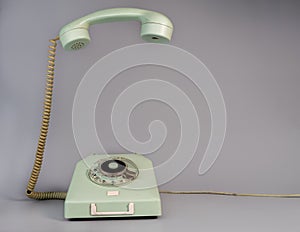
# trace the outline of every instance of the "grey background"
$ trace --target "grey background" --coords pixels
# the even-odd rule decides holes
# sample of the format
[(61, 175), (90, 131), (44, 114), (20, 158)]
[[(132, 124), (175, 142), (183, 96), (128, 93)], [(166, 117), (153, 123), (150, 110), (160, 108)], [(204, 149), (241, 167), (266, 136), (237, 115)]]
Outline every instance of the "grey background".
[[(62, 25), (96, 10), (113, 7), (138, 7), (162, 12), (171, 18), (175, 26), (172, 44), (190, 52), (200, 59), (210, 70), (219, 84), (224, 96), (228, 115), (228, 127), (225, 142), (219, 158), (210, 171), (201, 177), (197, 173), (209, 136), (209, 113), (204, 98), (191, 83), (180, 74), (168, 69), (148, 66), (131, 69), (117, 76), (109, 85), (99, 100), (96, 112), (98, 134), (108, 152), (115, 153), (126, 152), (114, 139), (109, 122), (112, 104), (120, 91), (133, 82), (155, 76), (179, 86), (190, 97), (198, 112), (202, 129), (201, 143), (191, 164), (176, 179), (159, 188), (173, 190), (211, 190), (262, 193), (300, 193), (300, 186), (297, 181), (300, 173), (299, 160), (300, 110), (299, 106), (300, 16), (300, 3), (296, 1), (218, 1), (214, 0), (206, 1), (153, 0), (149, 1), (118, 0), (104, 1), (55, 0), (49, 1), (28, 1), (1, 0), (0, 5), (0, 78), (1, 131), (0, 194), (1, 200), (0, 231), (36, 230), (95, 231), (101, 230), (112, 231), (121, 228), (125, 231), (133, 229), (159, 231), (181, 230), (187, 227), (205, 231), (254, 231), (294, 231), (299, 230), (300, 203), (298, 199), (279, 199), (237, 198), (210, 196), (162, 196), (164, 216), (156, 220), (92, 221), (71, 222), (63, 220), (63, 201), (34, 202), (25, 198), (24, 191), (32, 166), (40, 126), (45, 72), (46, 74), (48, 39), (55, 37)], [(39, 191), (54, 190), (66, 191), (76, 162), (81, 159), (76, 147), (72, 133), (71, 114), (74, 95), (77, 87), (84, 74), (97, 60), (110, 52), (122, 47), (143, 42), (139, 37), (139, 25), (136, 21), (98, 25), (90, 28), (92, 40), (88, 48), (75, 52), (64, 52), (59, 43), (57, 51), (56, 77), (52, 118), (44, 164), (37, 187)], [(166, 144), (157, 152), (148, 156), (157, 164), (166, 159), (178, 140), (179, 132), (178, 120), (172, 110), (159, 102), (148, 102), (138, 107), (132, 116), (131, 128), (137, 139), (146, 140), (149, 135), (147, 129), (148, 123), (157, 118), (165, 122), (169, 132)]]

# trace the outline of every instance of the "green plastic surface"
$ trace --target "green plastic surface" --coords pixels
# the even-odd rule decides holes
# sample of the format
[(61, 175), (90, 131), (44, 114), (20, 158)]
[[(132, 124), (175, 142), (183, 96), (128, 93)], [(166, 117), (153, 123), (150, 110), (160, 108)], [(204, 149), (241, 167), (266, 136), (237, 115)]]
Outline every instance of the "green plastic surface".
[(166, 43), (170, 41), (172, 36), (173, 28), (172, 22), (166, 16), (162, 14), (157, 12), (134, 8), (113, 8), (98, 11), (85, 16), (74, 21), (64, 26), (61, 30), (59, 34), (62, 45), (65, 50), (76, 50), (86, 46), (89, 42), (90, 38), (88, 30), (90, 25), (107, 22), (124, 21), (141, 21), (141, 37), (146, 41), (156, 43)]
[[(160, 197), (152, 164), (150, 160), (141, 155), (133, 154), (100, 155), (96, 154), (88, 157), (78, 162), (75, 169), (65, 202), (65, 207), (64, 214), (66, 219), (79, 218), (124, 217), (136, 217), (159, 216), (161, 215), (161, 204)], [(123, 157), (129, 159), (136, 164), (139, 170), (139, 174), (137, 178), (127, 185), (121, 186), (104, 186), (96, 184), (90, 180), (87, 174), (89, 168), (97, 161), (109, 157)], [(134, 213), (130, 215), (123, 214), (115, 215), (100, 215), (95, 216), (91, 215), (91, 204), (95, 204), (100, 212), (117, 212), (128, 211), (129, 202), (134, 204)], [(113, 196), (107, 194), (112, 191), (119, 191), (119, 195)]]

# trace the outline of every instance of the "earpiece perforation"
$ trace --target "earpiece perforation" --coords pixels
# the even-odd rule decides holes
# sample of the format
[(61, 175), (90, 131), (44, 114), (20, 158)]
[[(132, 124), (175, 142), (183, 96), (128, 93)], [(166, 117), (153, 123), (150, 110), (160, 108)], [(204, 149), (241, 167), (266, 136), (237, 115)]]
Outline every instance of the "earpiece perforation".
[(78, 41), (76, 42), (71, 45), (71, 49), (74, 50), (78, 50), (85, 46), (85, 43), (81, 41)]

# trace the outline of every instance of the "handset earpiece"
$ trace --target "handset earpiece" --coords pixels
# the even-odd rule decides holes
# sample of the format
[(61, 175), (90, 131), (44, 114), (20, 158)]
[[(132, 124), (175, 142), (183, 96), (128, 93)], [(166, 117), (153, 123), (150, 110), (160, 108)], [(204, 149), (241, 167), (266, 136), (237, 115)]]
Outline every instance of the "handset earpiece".
[(59, 34), (62, 45), (65, 50), (76, 50), (80, 49), (84, 47), (88, 44), (90, 40), (89, 31), (89, 26), (94, 24), (107, 22), (124, 21), (141, 21), (141, 32), (140, 34), (143, 39), (148, 42), (159, 43), (166, 43), (170, 41), (172, 36), (173, 28), (172, 22), (164, 15), (157, 12), (134, 8), (113, 8), (98, 11), (85, 16), (74, 21), (64, 26), (61, 30)]

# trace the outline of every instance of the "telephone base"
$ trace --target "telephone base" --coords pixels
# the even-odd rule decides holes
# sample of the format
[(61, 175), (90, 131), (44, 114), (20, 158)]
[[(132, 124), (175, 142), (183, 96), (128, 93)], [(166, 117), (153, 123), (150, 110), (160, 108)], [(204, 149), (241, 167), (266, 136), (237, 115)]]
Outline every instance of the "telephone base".
[[(150, 217), (161, 216), (161, 202), (152, 163), (150, 160), (141, 155), (135, 154), (124, 154), (104, 155), (94, 154), (78, 162), (75, 169), (65, 202), (64, 215), (66, 219), (97, 218)], [(128, 165), (124, 163), (128, 161)], [(127, 174), (125, 170), (127, 167)]]

